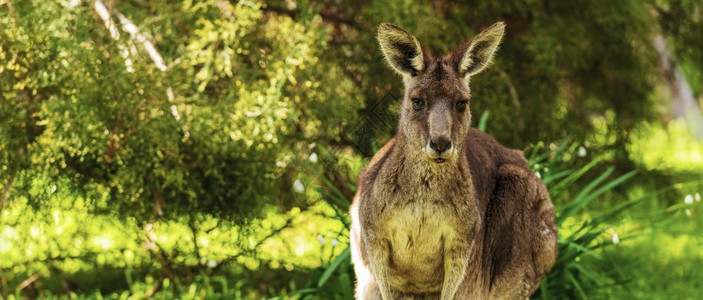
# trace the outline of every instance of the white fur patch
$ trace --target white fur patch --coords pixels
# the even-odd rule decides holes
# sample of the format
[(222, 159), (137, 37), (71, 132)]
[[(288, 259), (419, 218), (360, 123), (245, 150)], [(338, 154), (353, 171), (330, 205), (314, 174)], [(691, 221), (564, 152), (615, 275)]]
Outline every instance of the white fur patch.
[(424, 62), (421, 48), (420, 48), (418, 44), (419, 53), (418, 55), (413, 58), (412, 57), (411, 64), (417, 71), (422, 71), (424, 67)]

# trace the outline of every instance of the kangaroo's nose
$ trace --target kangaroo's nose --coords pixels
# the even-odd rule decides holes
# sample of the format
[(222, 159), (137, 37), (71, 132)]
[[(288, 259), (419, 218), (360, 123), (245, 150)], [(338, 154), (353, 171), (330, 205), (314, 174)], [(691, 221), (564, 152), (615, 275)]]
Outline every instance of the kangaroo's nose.
[(432, 139), (430, 142), (430, 148), (436, 151), (440, 154), (450, 149), (451, 147), (451, 140), (445, 137), (440, 137), (436, 139)]

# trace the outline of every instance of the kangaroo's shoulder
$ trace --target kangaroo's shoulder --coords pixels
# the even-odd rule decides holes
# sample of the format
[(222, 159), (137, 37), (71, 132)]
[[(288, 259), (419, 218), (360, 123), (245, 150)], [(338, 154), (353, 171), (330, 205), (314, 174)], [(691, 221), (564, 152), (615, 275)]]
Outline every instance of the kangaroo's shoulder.
[(524, 155), (523, 151), (506, 147), (502, 145), (494, 138), (488, 134), (472, 127), (467, 134), (464, 148), (465, 153), (473, 164), (471, 166), (472, 168), (481, 167), (478, 165), (490, 165), (497, 168), (505, 164), (510, 164), (527, 167), (527, 160)]
[(503, 146), (496, 140), (488, 134), (476, 129), (472, 128), (468, 132), (465, 139), (463, 149), (469, 163), (475, 190), (479, 199), (478, 203), (481, 210), (485, 210), (500, 176), (500, 168), (508, 165), (520, 169), (527, 170), (527, 162), (522, 151), (508, 148)]
[(357, 189), (361, 190), (371, 185), (376, 178), (379, 172), (388, 159), (391, 154), (395, 148), (396, 144), (396, 139), (395, 137), (390, 140), (374, 155), (370, 161), (361, 171), (358, 177), (357, 184)]

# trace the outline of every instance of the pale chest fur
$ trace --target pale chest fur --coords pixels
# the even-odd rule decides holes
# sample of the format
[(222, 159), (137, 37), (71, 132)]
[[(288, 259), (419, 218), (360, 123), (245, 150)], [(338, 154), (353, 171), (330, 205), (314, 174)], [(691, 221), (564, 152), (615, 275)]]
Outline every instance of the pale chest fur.
[(464, 182), (455, 176), (443, 178), (425, 178), (419, 176), (407, 180), (413, 182), (403, 190), (393, 192), (393, 187), (381, 183), (375, 187), (372, 196), (385, 200), (385, 207), (379, 216), (381, 237), (388, 242), (389, 250), (389, 283), (393, 287), (401, 290), (422, 293), (441, 291), (443, 282), (445, 249), (449, 243), (459, 240), (467, 240), (475, 222), (473, 205), (466, 205), (473, 202), (472, 185), (468, 182)]

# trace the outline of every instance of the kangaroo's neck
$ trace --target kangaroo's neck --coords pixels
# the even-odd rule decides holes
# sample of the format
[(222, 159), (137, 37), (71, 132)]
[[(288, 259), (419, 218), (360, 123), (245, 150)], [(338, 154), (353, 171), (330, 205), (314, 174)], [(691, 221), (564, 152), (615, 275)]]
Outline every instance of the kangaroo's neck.
[(416, 149), (409, 144), (401, 134), (398, 134), (396, 138), (396, 144), (384, 169), (384, 178), (393, 178), (392, 184), (400, 186), (402, 190), (409, 191), (423, 190), (436, 191), (444, 189), (460, 189), (473, 188), (469, 162), (467, 158), (461, 151), (452, 159), (443, 163), (437, 163), (429, 159), (426, 154), (420, 149)]

